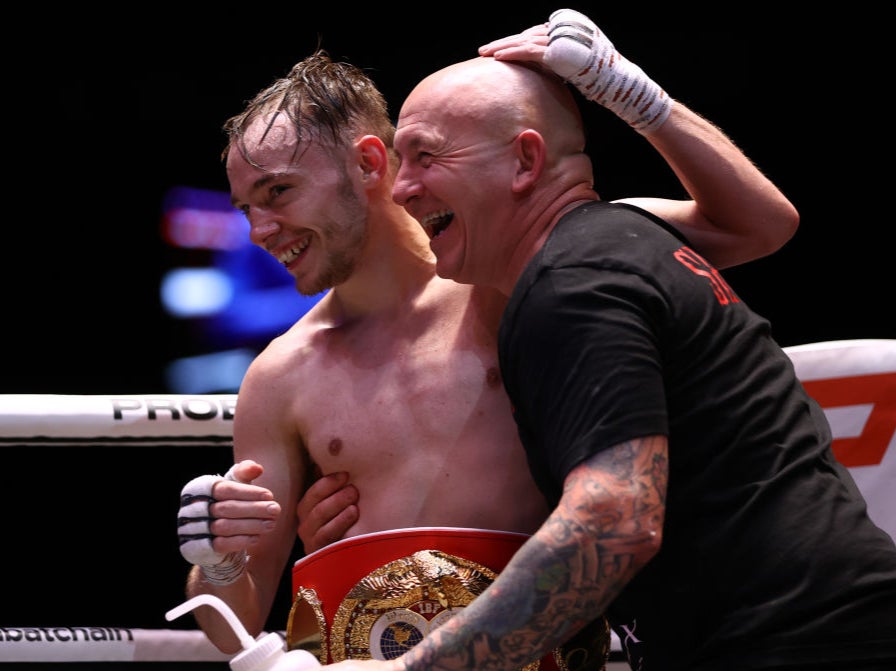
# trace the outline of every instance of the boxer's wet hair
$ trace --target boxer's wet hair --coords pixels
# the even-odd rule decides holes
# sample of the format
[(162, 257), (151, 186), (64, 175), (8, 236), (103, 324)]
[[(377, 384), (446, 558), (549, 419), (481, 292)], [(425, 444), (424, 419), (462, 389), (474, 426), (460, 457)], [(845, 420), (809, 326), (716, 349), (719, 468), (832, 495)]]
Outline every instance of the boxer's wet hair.
[(244, 143), (244, 133), (256, 118), (269, 114), (265, 136), (281, 114), (286, 115), (296, 133), (298, 153), (311, 140), (329, 143), (333, 146), (347, 146), (363, 134), (377, 135), (392, 153), (395, 128), (389, 117), (387, 101), (370, 78), (360, 68), (345, 62), (333, 62), (326, 50), (318, 49), (315, 53), (294, 65), (286, 76), (278, 79), (248, 102), (243, 112), (228, 119), (222, 128), (229, 138), (221, 156), (224, 161), (232, 148), (236, 147), (246, 161), (256, 167), (260, 167), (251, 158)]

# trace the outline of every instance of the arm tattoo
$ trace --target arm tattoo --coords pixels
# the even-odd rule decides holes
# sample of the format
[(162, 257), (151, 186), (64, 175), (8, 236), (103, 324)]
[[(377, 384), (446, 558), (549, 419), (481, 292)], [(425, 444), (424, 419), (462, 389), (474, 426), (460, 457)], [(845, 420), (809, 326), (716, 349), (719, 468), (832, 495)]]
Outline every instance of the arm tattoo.
[(659, 435), (626, 442), (595, 455), (573, 469), (565, 481), (561, 502), (542, 527), (526, 542), (491, 586), (460, 613), (434, 631), (404, 657), (408, 671), (459, 671), (477, 668), (492, 671), (515, 671), (545, 655), (601, 614), (624, 587), (660, 548), (668, 472), (667, 439)]

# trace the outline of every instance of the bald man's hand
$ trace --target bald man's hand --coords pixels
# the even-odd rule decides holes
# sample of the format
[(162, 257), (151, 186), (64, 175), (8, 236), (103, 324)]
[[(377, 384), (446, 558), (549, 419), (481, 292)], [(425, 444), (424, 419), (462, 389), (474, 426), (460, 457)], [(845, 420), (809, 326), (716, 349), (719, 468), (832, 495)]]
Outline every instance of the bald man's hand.
[(572, 9), (560, 9), (552, 14), (548, 23), (534, 26), (518, 34), (496, 40), (479, 48), (479, 56), (490, 56), (498, 60), (510, 60), (532, 62), (556, 74), (574, 86), (587, 99), (598, 103), (613, 112), (640, 133), (647, 134), (657, 129), (668, 119), (674, 100), (639, 67), (624, 57), (605, 34), (585, 15)]

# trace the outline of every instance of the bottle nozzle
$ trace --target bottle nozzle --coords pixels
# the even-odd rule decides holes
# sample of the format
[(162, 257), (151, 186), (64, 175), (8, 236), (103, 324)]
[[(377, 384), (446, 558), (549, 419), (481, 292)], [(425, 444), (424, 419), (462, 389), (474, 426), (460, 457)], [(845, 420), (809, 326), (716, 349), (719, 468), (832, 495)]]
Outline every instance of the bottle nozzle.
[(278, 633), (270, 633), (257, 640), (252, 638), (228, 605), (218, 597), (203, 593), (170, 610), (164, 616), (170, 621), (200, 605), (208, 605), (214, 607), (227, 621), (235, 634), (239, 637), (243, 650), (230, 660), (231, 671), (269, 671), (279, 667), (278, 661), (288, 654), (290, 658), (288, 663), (289, 669), (312, 669), (322, 665), (308, 650), (298, 649), (287, 653), (283, 639)]
[(247, 650), (256, 644), (255, 639), (251, 637), (241, 622), (226, 603), (217, 596), (206, 594), (201, 594), (170, 610), (165, 614), (166, 620), (170, 621), (201, 605), (213, 606), (229, 623), (233, 631), (238, 637), (243, 648)]

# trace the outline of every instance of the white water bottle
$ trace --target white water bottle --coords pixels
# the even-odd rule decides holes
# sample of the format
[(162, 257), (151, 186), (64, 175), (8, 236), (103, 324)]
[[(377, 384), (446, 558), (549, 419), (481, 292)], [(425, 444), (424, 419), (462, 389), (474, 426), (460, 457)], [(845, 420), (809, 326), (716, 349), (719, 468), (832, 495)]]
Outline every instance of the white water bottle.
[(240, 640), (243, 650), (231, 659), (229, 663), (232, 671), (296, 671), (318, 667), (320, 663), (314, 655), (305, 650), (286, 651), (285, 643), (278, 633), (270, 633), (257, 640), (250, 636), (243, 625), (226, 603), (216, 596), (204, 594), (195, 597), (166, 613), (165, 618), (170, 621), (200, 605), (208, 605), (213, 607), (224, 617)]

